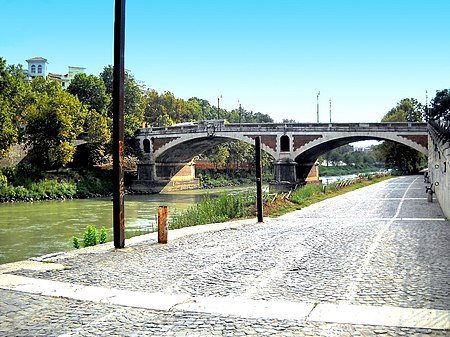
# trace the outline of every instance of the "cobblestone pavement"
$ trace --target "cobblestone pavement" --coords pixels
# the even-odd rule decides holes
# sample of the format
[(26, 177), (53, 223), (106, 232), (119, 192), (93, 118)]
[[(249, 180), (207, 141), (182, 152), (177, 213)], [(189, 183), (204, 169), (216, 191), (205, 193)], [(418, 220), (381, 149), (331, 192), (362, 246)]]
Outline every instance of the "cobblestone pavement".
[[(169, 245), (156, 245), (154, 235), (145, 237), (123, 250), (114, 250), (108, 245), (48, 259), (62, 268), (33, 268), (0, 266), (0, 281), (10, 275), (22, 276), (24, 280), (48, 280), (64, 285), (95, 286), (99, 289), (121, 290), (138, 297), (157, 293), (169, 297), (183, 296), (189, 301), (214, 299), (232, 299), (236, 307), (213, 309), (207, 304), (203, 310), (185, 303), (163, 310), (137, 305), (118, 305), (87, 299), (81, 300), (68, 296), (42, 296), (39, 291), (0, 285), (0, 336), (264, 336), (450, 336), (450, 322), (442, 329), (405, 322), (400, 324), (374, 325), (368, 316), (360, 321), (318, 316), (314, 319), (314, 313), (323, 306), (330, 305), (342, 311), (351, 308), (410, 310), (426, 309), (430, 312), (443, 314), (444, 319), (450, 318), (450, 225), (443, 215), (437, 202), (427, 203), (422, 176), (396, 178), (330, 199), (276, 219), (266, 219), (261, 225), (251, 221), (235, 221), (217, 229), (213, 226), (200, 226), (205, 232), (173, 238), (177, 232), (169, 232)], [(253, 315), (241, 314), (246, 303), (286, 303), (286, 307), (300, 303), (310, 304), (304, 317), (284, 316), (275, 305), (271, 314)], [(185, 229), (194, 232), (199, 229)]]

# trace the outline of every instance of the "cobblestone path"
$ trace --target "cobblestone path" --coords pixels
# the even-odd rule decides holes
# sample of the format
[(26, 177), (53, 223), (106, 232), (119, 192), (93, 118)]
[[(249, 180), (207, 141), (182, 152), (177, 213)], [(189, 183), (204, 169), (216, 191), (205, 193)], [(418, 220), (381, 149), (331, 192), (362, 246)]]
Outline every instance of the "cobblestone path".
[(195, 227), (170, 232), (168, 245), (156, 245), (156, 234), (129, 240), (125, 250), (114, 250), (110, 244), (51, 257), (0, 266), (0, 336), (298, 336), (450, 336), (450, 226), (436, 202), (427, 203), (423, 179), (419, 175), (392, 179), (325, 201), (275, 219), (266, 218), (264, 224), (249, 220)]

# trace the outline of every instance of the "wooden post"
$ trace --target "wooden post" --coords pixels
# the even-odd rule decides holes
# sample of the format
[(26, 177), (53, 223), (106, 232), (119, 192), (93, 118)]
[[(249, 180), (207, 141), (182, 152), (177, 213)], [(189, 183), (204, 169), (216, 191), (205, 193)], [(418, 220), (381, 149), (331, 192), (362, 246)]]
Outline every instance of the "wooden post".
[(125, 244), (124, 198), (124, 174), (123, 170), (124, 154), (124, 50), (125, 28), (125, 0), (115, 0), (114, 42), (113, 99), (113, 222), (114, 244), (115, 248), (124, 248)]
[(259, 222), (263, 222), (263, 206), (262, 183), (262, 176), (261, 153), (261, 137), (257, 136), (255, 140), (255, 149), (256, 153), (255, 157), (256, 165), (256, 176), (257, 198), (256, 202), (257, 206), (257, 221)]
[(166, 206), (159, 206), (158, 211), (158, 243), (161, 243), (166, 244), (168, 240), (168, 207)]

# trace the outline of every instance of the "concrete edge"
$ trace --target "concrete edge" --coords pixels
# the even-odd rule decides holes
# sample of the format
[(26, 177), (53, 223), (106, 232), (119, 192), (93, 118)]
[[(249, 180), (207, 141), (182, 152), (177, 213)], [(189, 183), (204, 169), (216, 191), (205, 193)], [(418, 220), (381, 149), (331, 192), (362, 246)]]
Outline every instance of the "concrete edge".
[(275, 300), (254, 300), (238, 297), (195, 297), (185, 294), (165, 294), (160, 292), (150, 293), (135, 291), (113, 289), (94, 286), (86, 286), (56, 281), (38, 279), (8, 274), (0, 274), (0, 289), (56, 297), (107, 304), (161, 311), (173, 311), (196, 312), (247, 318), (260, 318), (314, 322), (322, 322), (361, 325), (386, 326), (443, 330), (450, 330), (450, 311), (444, 310), (407, 308), (386, 306), (370, 306), (347, 304), (320, 304)]

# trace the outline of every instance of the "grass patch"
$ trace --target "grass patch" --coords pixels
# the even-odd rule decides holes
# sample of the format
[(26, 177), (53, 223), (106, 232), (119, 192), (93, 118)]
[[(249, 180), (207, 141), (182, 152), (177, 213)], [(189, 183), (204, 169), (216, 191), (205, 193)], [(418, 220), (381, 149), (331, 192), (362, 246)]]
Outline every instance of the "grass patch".
[(277, 217), (282, 215), (311, 205), (329, 198), (335, 197), (360, 188), (364, 187), (392, 178), (392, 176), (368, 176), (368, 177), (354, 181), (354, 182), (346, 184), (342, 182), (338, 182), (328, 185), (312, 184), (306, 185), (296, 190), (292, 193), (292, 197), (288, 200), (275, 200), (275, 202), (264, 205), (264, 216), (273, 217)]
[(196, 205), (191, 207), (186, 211), (174, 217), (169, 224), (170, 229), (174, 229), (198, 225), (221, 222), (250, 216), (251, 214), (250, 207), (255, 204), (256, 196), (245, 193), (241, 193), (239, 194), (231, 195), (223, 194), (216, 198), (213, 198), (208, 195), (203, 198), (201, 202)]

